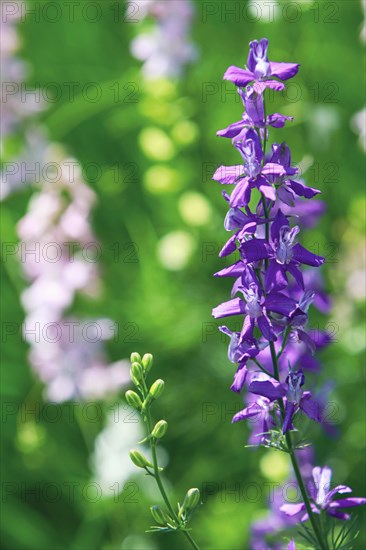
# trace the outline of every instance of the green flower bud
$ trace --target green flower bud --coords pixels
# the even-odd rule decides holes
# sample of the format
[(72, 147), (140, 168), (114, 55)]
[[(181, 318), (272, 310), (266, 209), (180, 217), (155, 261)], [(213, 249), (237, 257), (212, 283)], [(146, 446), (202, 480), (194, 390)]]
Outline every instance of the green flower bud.
[(141, 453), (137, 450), (131, 450), (130, 453), (130, 457), (132, 461), (136, 466), (140, 468), (153, 467), (153, 466), (147, 458)]
[(159, 420), (161, 421), (157, 422), (153, 429), (152, 434), (153, 437), (157, 439), (161, 439), (166, 434), (168, 427), (168, 423), (164, 420)]
[(164, 381), (160, 379), (157, 379), (152, 385), (149, 391), (149, 394), (153, 397), (151, 398), (157, 399), (163, 392), (165, 385)]
[(144, 379), (144, 375), (142, 367), (139, 363), (135, 362), (131, 364), (131, 377), (135, 384), (136, 384), (135, 380), (136, 380), (138, 384)]
[(150, 507), (150, 509), (151, 513), (155, 521), (160, 525), (165, 525), (169, 522), (171, 522), (171, 518), (165, 513), (163, 509), (156, 505), (154, 505)]
[(135, 352), (132, 352), (130, 358), (131, 363), (138, 362), (136, 363), (141, 363), (141, 357), (139, 353)]
[(182, 508), (189, 513), (190, 512), (200, 503), (200, 492), (198, 488), (192, 488), (187, 491), (182, 507)]
[(138, 394), (132, 390), (129, 390), (125, 393), (125, 397), (128, 404), (132, 407), (136, 409), (140, 409), (142, 406), (142, 402)]
[(150, 370), (153, 364), (153, 358), (152, 354), (148, 353), (145, 353), (142, 359), (142, 365), (146, 373), (148, 373)]
[(132, 381), (135, 386), (139, 386), (140, 385), (139, 380), (137, 380), (134, 376), (132, 372), (132, 370), (130, 370), (130, 376)]

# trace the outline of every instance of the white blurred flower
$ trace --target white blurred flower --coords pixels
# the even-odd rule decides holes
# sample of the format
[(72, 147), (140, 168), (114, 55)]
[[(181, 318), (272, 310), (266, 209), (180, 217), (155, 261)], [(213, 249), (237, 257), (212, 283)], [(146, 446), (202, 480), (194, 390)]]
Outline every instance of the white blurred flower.
[(129, 452), (144, 436), (144, 431), (139, 417), (135, 410), (125, 405), (120, 405), (112, 411), (108, 418), (106, 427), (103, 430), (96, 438), (94, 450), (92, 457), (92, 467), (94, 474), (94, 480), (100, 485), (103, 496), (114, 496), (117, 492), (122, 492), (124, 483), (128, 480), (130, 476), (137, 473), (137, 469), (130, 459)]
[(190, 233), (183, 231), (174, 231), (166, 235), (159, 241), (157, 253), (161, 264), (166, 268), (173, 271), (178, 271), (182, 269), (187, 265), (195, 247), (195, 242), (193, 237)]
[(366, 109), (365, 107), (359, 111), (355, 113), (351, 119), (351, 127), (354, 133), (358, 135), (359, 139), (359, 144), (363, 151), (366, 151)]

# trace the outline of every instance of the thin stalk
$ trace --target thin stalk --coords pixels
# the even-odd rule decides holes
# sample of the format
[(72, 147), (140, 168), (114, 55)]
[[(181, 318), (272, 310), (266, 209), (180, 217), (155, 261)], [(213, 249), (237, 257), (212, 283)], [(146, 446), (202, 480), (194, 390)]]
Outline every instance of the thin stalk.
[(277, 361), (278, 361), (282, 354), (285, 348), (290, 330), (289, 326), (287, 326), (284, 333), (283, 340), (281, 347), (277, 355)]
[[(170, 502), (161, 479), (159, 470), (157, 457), (156, 450), (156, 444), (153, 438), (150, 441), (150, 443), (154, 473), (154, 477), (158, 486), (163, 499), (172, 517), (176, 522), (179, 526), (180, 521), (173, 507)], [(193, 538), (188, 531), (181, 531), (190, 543), (195, 550), (200, 550), (199, 546), (196, 543)], [(151, 408), (147, 407), (146, 416), (146, 420), (148, 432), (150, 435), (152, 431), (152, 421), (151, 416), (150, 409)], [(144, 389), (146, 390), (146, 384)]]
[(252, 360), (260, 369), (262, 371), (268, 375), (268, 376), (272, 377), (272, 374), (262, 366), (260, 362), (255, 358), (252, 358)]

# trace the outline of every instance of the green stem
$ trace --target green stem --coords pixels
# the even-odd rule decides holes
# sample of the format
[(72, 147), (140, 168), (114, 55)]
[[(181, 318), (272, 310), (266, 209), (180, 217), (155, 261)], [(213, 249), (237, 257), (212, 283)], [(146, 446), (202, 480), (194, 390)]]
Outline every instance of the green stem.
[[(156, 449), (156, 444), (153, 438), (150, 441), (150, 443), (154, 472), (154, 476), (158, 486), (163, 499), (172, 517), (176, 522), (179, 526), (180, 521), (170, 502), (161, 479), (158, 464)], [(148, 405), (146, 413), (146, 420), (148, 432), (150, 435), (152, 431), (152, 422), (150, 410)], [(188, 531), (182, 531), (182, 532), (195, 550), (200, 550), (198, 546)]]
[[(262, 197), (262, 202), (264, 214), (265, 218), (268, 219), (269, 213), (267, 208), (265, 196), (263, 194)], [(269, 242), (269, 223), (266, 223), (265, 226), (265, 237), (267, 242)], [(265, 268), (267, 271), (268, 267), (268, 258), (266, 258), (265, 261)]]
[(290, 332), (290, 328), (291, 327), (287, 326), (284, 332), (283, 341), (280, 349), (277, 355), (277, 361), (278, 361), (282, 354), (285, 348), (287, 342), (288, 336)]
[(253, 361), (260, 369), (261, 370), (269, 376), (272, 377), (272, 374), (264, 368), (261, 364), (256, 358), (252, 358)]
[[(159, 471), (157, 458), (156, 447), (154, 440), (150, 438), (150, 445), (152, 454), (152, 458), (154, 470), (154, 475), (158, 486), (165, 503), (171, 514), (174, 519), (179, 523), (179, 520), (169, 500), (162, 482)], [(152, 431), (152, 427), (151, 416), (149, 409), (146, 414), (147, 427), (149, 435)]]

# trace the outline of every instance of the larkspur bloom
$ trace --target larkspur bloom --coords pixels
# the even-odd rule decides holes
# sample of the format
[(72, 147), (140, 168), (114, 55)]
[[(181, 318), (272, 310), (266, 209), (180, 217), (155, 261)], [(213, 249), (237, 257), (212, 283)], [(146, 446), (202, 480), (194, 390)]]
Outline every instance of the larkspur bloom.
[(240, 207), (247, 206), (250, 201), (252, 189), (256, 188), (265, 195), (268, 199), (275, 200), (276, 196), (275, 189), (266, 176), (282, 176), (285, 172), (284, 167), (277, 163), (268, 162), (262, 166), (264, 157), (259, 134), (253, 129), (249, 129), (246, 133), (244, 138), (234, 144), (241, 154), (245, 165), (224, 166), (220, 166), (213, 175), (212, 179), (216, 180), (223, 184), (235, 184), (235, 188), (230, 198), (230, 207)]
[[(318, 467), (313, 468), (312, 474), (313, 480), (309, 484), (309, 491), (312, 499), (311, 508), (314, 513), (319, 514), (323, 511), (330, 515), (342, 520), (347, 520), (350, 516), (342, 510), (345, 508), (351, 508), (366, 504), (366, 498), (359, 497), (335, 498), (337, 494), (348, 494), (352, 492), (351, 488), (345, 485), (338, 485), (331, 490), (331, 485), (332, 471), (327, 465), (322, 468)], [(290, 516), (294, 516), (306, 511), (304, 502), (296, 504), (285, 504), (281, 506), (281, 510)], [(309, 518), (307, 512), (301, 516), (301, 521), (305, 521)]]
[(262, 260), (269, 260), (268, 270), (266, 271), (265, 282), (266, 290), (280, 290), (286, 288), (288, 283), (286, 274), (290, 273), (301, 287), (304, 288), (304, 284), (302, 274), (299, 268), (300, 264), (318, 267), (324, 263), (324, 258), (309, 251), (297, 242), (296, 238), (300, 230), (298, 226), (291, 228), (288, 220), (279, 209), (271, 226), (271, 240), (270, 244), (266, 239), (259, 239), (255, 238), (244, 242), (240, 245), (240, 250), (242, 258), (245, 262), (250, 263), (256, 262)]
[(241, 292), (245, 300), (237, 297), (214, 308), (212, 313), (215, 318), (219, 318), (243, 314), (245, 315), (239, 342), (244, 341), (253, 341), (253, 335), (255, 326), (257, 326), (265, 338), (272, 341), (276, 340), (276, 336), (270, 319), (268, 315), (267, 311), (271, 311), (283, 315), (288, 316), (296, 310), (297, 305), (295, 301), (280, 292), (271, 292), (264, 296), (257, 278), (252, 270), (248, 268), (243, 273), (241, 277), (234, 286), (233, 293)]
[(270, 160), (271, 163), (277, 163), (282, 166), (284, 170), (284, 174), (279, 177), (269, 176), (272, 182), (276, 187), (279, 200), (290, 206), (294, 206), (295, 202), (295, 196), (303, 197), (309, 199), (320, 193), (320, 190), (307, 186), (299, 181), (292, 179), (292, 177), (298, 173), (298, 169), (291, 166), (291, 153), (287, 144), (284, 142), (281, 144), (273, 144), (272, 147), (273, 154)]
[[(266, 223), (266, 220), (253, 214), (247, 206), (245, 213), (239, 208), (235, 207), (231, 207), (226, 216), (224, 222), (224, 228), (228, 231), (236, 231), (225, 244), (219, 254), (222, 257), (229, 255), (237, 249), (236, 241), (242, 242), (246, 235), (255, 233), (259, 225)], [(224, 190), (223, 196), (228, 203), (230, 203), (230, 197)]]
[(232, 424), (244, 420), (249, 420), (249, 424), (252, 430), (248, 442), (254, 445), (258, 445), (266, 441), (269, 431), (275, 427), (276, 423), (273, 416), (275, 409), (274, 402), (265, 397), (257, 396), (251, 401), (248, 394), (248, 406), (243, 409), (234, 415), (232, 419)]
[(284, 89), (283, 83), (273, 79), (274, 78), (285, 81), (295, 76), (298, 72), (299, 64), (278, 62), (270, 62), (267, 55), (268, 45), (268, 39), (262, 38), (259, 42), (256, 40), (250, 42), (250, 49), (247, 61), (247, 68), (243, 69), (236, 66), (230, 66), (224, 74), (224, 79), (231, 81), (236, 85), (242, 87), (254, 81), (261, 84), (260, 89), (267, 87), (272, 88), (277, 91)]
[(310, 418), (320, 423), (320, 407), (312, 398), (311, 392), (302, 390), (305, 380), (304, 374), (300, 371), (295, 372), (290, 372), (287, 377), (285, 385), (275, 379), (270, 377), (264, 373), (258, 373), (255, 378), (251, 381), (248, 387), (248, 391), (264, 397), (272, 402), (283, 399), (285, 404), (285, 413), (282, 430), (284, 434), (288, 430), (293, 428), (292, 421), (294, 414), (300, 409)]

